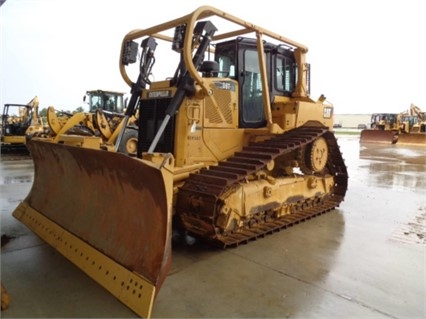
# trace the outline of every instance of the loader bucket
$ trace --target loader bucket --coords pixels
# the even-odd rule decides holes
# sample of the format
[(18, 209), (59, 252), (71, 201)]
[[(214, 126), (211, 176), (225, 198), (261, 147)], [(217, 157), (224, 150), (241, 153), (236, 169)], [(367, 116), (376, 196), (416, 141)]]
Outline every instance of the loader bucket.
[(366, 129), (361, 131), (360, 138), (360, 142), (363, 143), (377, 143), (392, 144), (396, 142), (396, 134), (394, 131), (388, 130), (382, 130)]
[(422, 146), (420, 145), (426, 146), (426, 133), (403, 133), (398, 136), (398, 139), (397, 144), (400, 145), (400, 144), (407, 145), (417, 145)]
[(163, 168), (159, 169), (151, 163), (117, 153), (63, 145), (40, 140), (33, 139), (27, 143), (34, 161), (35, 173), (33, 186), (26, 198), (14, 211), (13, 215), (119, 299), (141, 317), (150, 317), (154, 299), (169, 269), (171, 261), (171, 226), (172, 184), (171, 174)]

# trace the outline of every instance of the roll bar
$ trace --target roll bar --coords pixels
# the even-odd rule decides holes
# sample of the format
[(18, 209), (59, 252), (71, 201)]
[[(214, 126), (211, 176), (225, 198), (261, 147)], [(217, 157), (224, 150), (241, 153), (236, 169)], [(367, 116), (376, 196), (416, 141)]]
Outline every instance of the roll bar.
[[(165, 31), (170, 31), (181, 25), (186, 25), (186, 30), (194, 30), (196, 23), (201, 20), (212, 17), (228, 21), (235, 25), (235, 30), (217, 34), (212, 38), (212, 42), (222, 40), (252, 33), (254, 33), (258, 41), (259, 48), (262, 49), (262, 36), (267, 36), (280, 42), (289, 45), (295, 49), (295, 56), (298, 63), (298, 82), (295, 92), (296, 97), (306, 97), (306, 70), (305, 55), (308, 51), (307, 47), (299, 43), (278, 34), (245, 21), (230, 14), (210, 6), (202, 6), (191, 13), (182, 17), (145, 29), (140, 29), (134, 30), (125, 35), (122, 42), (119, 65), (121, 75), (124, 80), (131, 88), (134, 84), (127, 73), (123, 59), (125, 49), (129, 42), (148, 36), (166, 41), (173, 42), (173, 37), (164, 34)], [(192, 34), (186, 32), (183, 44), (183, 54), (184, 62), (188, 71), (191, 76), (201, 87), (204, 94), (208, 95), (210, 91), (199, 74), (192, 60)], [(267, 92), (268, 82), (265, 62), (260, 64), (263, 80), (264, 92)], [(264, 99), (265, 105), (270, 105), (269, 95), (265, 94)], [(264, 58), (260, 49), (259, 51), (259, 61), (262, 62)], [(216, 21), (214, 25), (218, 26)]]

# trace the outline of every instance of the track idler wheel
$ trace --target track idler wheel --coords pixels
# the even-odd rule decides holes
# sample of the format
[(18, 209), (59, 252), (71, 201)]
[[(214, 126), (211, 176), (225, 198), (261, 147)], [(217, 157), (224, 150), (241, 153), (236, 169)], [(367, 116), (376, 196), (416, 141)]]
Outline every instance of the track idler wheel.
[(326, 165), (328, 160), (328, 156), (329, 152), (326, 140), (322, 137), (321, 137), (306, 146), (302, 152), (301, 157), (301, 168), (303, 172), (308, 174), (315, 173), (319, 173), (323, 171)]

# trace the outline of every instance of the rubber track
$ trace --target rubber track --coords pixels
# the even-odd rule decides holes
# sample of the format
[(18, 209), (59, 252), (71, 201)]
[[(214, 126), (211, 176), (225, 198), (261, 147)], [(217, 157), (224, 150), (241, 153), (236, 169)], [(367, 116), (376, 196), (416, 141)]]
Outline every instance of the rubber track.
[[(347, 188), (348, 177), (347, 170), (334, 134), (326, 128), (318, 127), (299, 127), (262, 142), (253, 143), (236, 153), (225, 161), (218, 162), (218, 166), (202, 169), (198, 174), (191, 174), (179, 192), (177, 210), (189, 231), (199, 235), (223, 247), (235, 246), (302, 222), (316, 216), (327, 212), (337, 207), (344, 199)], [(248, 176), (266, 167), (267, 163), (287, 153), (298, 151), (303, 147), (319, 138), (323, 137), (327, 142), (329, 153), (327, 165), (328, 173), (335, 177), (334, 192), (321, 202), (307, 207), (273, 221), (262, 223), (250, 228), (227, 234), (216, 233), (215, 229), (216, 213), (221, 206), (220, 196), (242, 181)], [(196, 213), (193, 208), (185, 206), (189, 201), (184, 198), (202, 198), (203, 206), (198, 208)], [(194, 221), (194, 228), (188, 227)], [(200, 232), (203, 226), (208, 226)]]

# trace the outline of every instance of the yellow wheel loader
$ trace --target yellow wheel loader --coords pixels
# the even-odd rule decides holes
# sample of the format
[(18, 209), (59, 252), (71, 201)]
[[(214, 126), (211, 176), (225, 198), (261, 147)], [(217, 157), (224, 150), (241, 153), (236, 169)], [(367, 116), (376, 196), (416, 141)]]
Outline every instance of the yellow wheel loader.
[(101, 109), (107, 112), (123, 114), (125, 110), (126, 105), (126, 101), (124, 97), (125, 93), (121, 92), (104, 90), (98, 90), (88, 90), (83, 98), (83, 101), (88, 104), (90, 113), (95, 113), (97, 109)]
[[(98, 90), (86, 91), (84, 101), (89, 104), (89, 112), (79, 112), (75, 113), (59, 112), (52, 106), (49, 107), (47, 113), (47, 120), (50, 130), (48, 137), (54, 142), (83, 147), (90, 147), (99, 148), (99, 139), (105, 147), (112, 149), (121, 129), (124, 117), (125, 101), (123, 101), (124, 93), (111, 91)], [(126, 131), (117, 150), (123, 153), (135, 155), (137, 147), (137, 137), (136, 116), (132, 116), (127, 123)], [(90, 98), (86, 101), (86, 97)]]
[[(127, 121), (138, 112), (138, 142), (136, 156), (132, 157), (100, 145), (89, 148), (32, 139), (29, 145), (35, 163), (35, 180), (29, 195), (12, 214), (108, 290), (141, 317), (149, 317), (157, 294), (169, 270), (172, 253), (172, 228), (219, 247), (234, 247), (333, 210), (344, 200), (348, 179), (347, 169), (333, 131), (333, 106), (322, 96), (316, 101), (309, 97), (310, 67), (306, 60), (307, 47), (299, 43), (209, 6), (203, 6), (185, 16), (154, 26), (129, 32), (123, 39), (120, 57), (120, 73), (131, 89), (131, 96), (116, 144), (124, 137)], [(164, 80), (152, 81), (157, 54), (168, 58), (158, 64), (160, 72), (171, 66), (174, 57), (176, 63)], [(129, 73), (139, 56), (139, 76), (132, 80)], [(158, 54), (163, 48), (168, 54)]]

